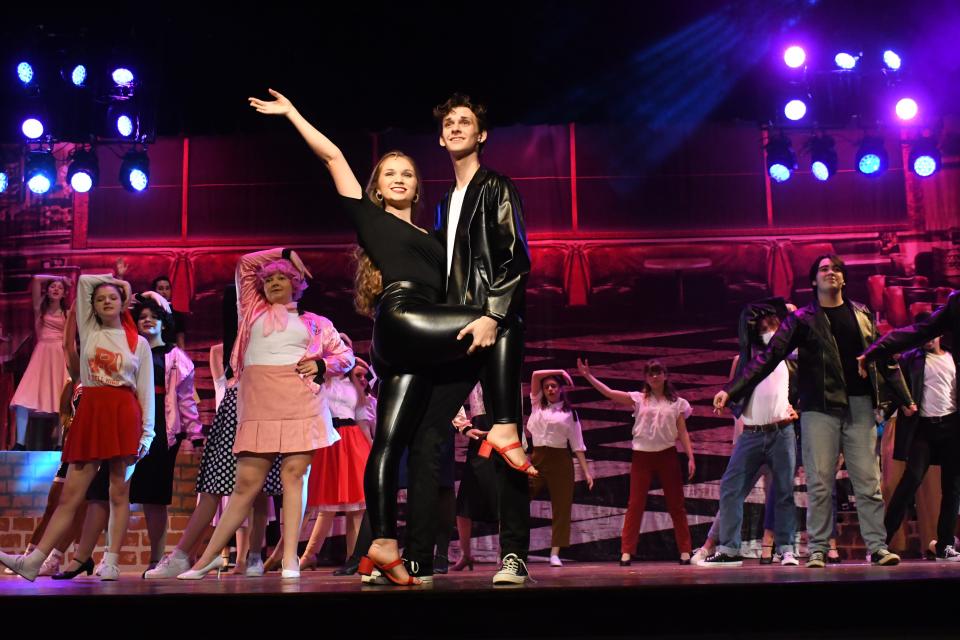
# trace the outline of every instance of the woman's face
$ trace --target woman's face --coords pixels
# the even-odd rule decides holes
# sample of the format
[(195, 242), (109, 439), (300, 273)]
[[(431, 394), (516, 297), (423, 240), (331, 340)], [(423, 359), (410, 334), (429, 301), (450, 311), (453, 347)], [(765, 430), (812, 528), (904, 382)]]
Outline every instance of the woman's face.
[(62, 281), (56, 280), (49, 283), (46, 294), (49, 299), (53, 301), (59, 301), (65, 296), (65, 287)]
[(646, 373), (646, 381), (653, 390), (658, 393), (662, 392), (664, 388), (666, 380), (665, 372), (661, 369), (652, 369)]
[(145, 308), (141, 310), (137, 323), (139, 333), (145, 337), (149, 338), (160, 335), (162, 331), (162, 322), (150, 308)]
[(545, 398), (550, 403), (560, 402), (561, 398), (561, 387), (557, 380), (549, 378), (543, 382), (542, 387)]
[(381, 193), (386, 204), (401, 210), (411, 208), (417, 194), (418, 182), (414, 166), (408, 158), (402, 157), (389, 157), (382, 162), (377, 182), (377, 190)]
[(94, 296), (93, 305), (95, 314), (104, 322), (118, 318), (121, 314), (123, 310), (123, 304), (120, 292), (117, 288), (111, 285), (104, 285), (97, 288)]
[(155, 291), (169, 301), (171, 300), (172, 292), (172, 287), (170, 281), (164, 279), (157, 282)]
[(366, 369), (362, 367), (354, 367), (349, 374), (352, 383), (361, 388), (366, 388), (367, 386)]
[(287, 304), (291, 302), (293, 298), (293, 283), (286, 275), (279, 271), (268, 275), (263, 282), (264, 294), (270, 304)]

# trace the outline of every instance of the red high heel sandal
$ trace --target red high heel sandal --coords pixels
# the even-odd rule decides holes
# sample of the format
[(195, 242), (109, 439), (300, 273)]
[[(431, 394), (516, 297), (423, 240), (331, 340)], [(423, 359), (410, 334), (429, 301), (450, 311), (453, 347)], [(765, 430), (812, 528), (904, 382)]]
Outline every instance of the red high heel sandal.
[(362, 575), (368, 576), (372, 574), (374, 567), (393, 584), (399, 586), (416, 586), (421, 583), (415, 582), (415, 578), (409, 575), (406, 581), (401, 581), (392, 574), (390, 570), (402, 564), (402, 558), (399, 558), (385, 565), (379, 564), (370, 557), (365, 555), (360, 562), (358, 572)]
[(492, 451), (496, 451), (510, 467), (518, 471), (526, 473), (529, 475), (536, 475), (536, 473), (529, 473), (529, 470), (532, 466), (529, 460), (525, 461), (523, 465), (518, 466), (507, 456), (507, 452), (518, 448), (522, 448), (522, 444), (518, 441), (501, 448), (496, 446), (488, 440), (484, 439), (479, 448), (478, 455), (484, 458), (489, 458)]

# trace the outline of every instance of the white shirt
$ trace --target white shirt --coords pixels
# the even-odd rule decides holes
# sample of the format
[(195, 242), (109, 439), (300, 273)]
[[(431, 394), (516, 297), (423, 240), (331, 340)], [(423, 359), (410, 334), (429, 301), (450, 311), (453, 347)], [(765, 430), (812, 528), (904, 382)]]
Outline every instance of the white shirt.
[(781, 361), (773, 371), (756, 386), (742, 414), (742, 420), (745, 425), (767, 425), (779, 422), (789, 417), (789, 371), (786, 363)]
[(244, 366), (257, 365), (284, 365), (295, 364), (300, 361), (309, 345), (310, 337), (306, 327), (296, 311), (288, 311), (288, 323), (286, 329), (282, 331), (274, 331), (268, 336), (263, 336), (263, 330), (266, 314), (261, 315), (254, 323), (251, 331), (249, 344), (244, 355)]
[(941, 417), (957, 411), (956, 396), (957, 392), (955, 363), (950, 353), (939, 355), (926, 352), (922, 400), (920, 407), (920, 416), (925, 417)]
[(629, 394), (634, 403), (634, 411), (635, 423), (633, 429), (632, 449), (638, 451), (653, 452), (662, 451), (674, 446), (678, 436), (677, 422), (680, 415), (687, 419), (692, 413), (692, 408), (686, 400), (678, 397), (674, 402), (665, 399), (659, 399), (652, 393), (646, 395), (640, 392), (630, 392)]
[(543, 392), (530, 395), (532, 410), (527, 425), (535, 447), (566, 448), (568, 441), (573, 452), (586, 451), (582, 436), (582, 428), (578, 420), (571, 411), (564, 410), (562, 402), (549, 403), (547, 407), (542, 407)]
[(334, 418), (356, 420), (359, 399), (356, 388), (348, 377), (341, 377), (326, 380), (320, 389), (327, 401), (331, 413)]
[(448, 279), (452, 266), (452, 258), (460, 216), (464, 199), (466, 188), (462, 189), (455, 189), (452, 194), (448, 213), (446, 247), (447, 275)]

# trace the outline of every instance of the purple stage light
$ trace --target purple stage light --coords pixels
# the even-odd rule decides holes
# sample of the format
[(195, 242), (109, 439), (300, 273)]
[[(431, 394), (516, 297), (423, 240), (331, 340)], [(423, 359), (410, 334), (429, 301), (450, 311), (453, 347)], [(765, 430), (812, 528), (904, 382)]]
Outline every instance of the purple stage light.
[(895, 109), (897, 116), (902, 120), (908, 121), (913, 119), (917, 116), (919, 108), (917, 102), (911, 98), (903, 98), (897, 102)]
[(794, 45), (786, 49), (784, 53), (784, 61), (789, 67), (794, 68), (800, 67), (805, 63), (806, 57), (804, 49), (799, 46)]
[(134, 83), (134, 75), (129, 69), (123, 68), (118, 68), (112, 72), (112, 79), (117, 86), (128, 86)]
[(803, 101), (798, 99), (792, 99), (784, 106), (784, 113), (787, 118), (793, 121), (797, 121), (801, 119), (806, 115), (807, 107)]
[(855, 68), (858, 58), (846, 52), (841, 52), (836, 55), (835, 60), (836, 65), (841, 69), (846, 70), (851, 70)]
[(902, 60), (898, 54), (891, 50), (886, 50), (883, 54), (883, 61), (888, 68), (895, 71), (901, 69)]
[(117, 131), (124, 137), (130, 137), (133, 133), (134, 129), (133, 120), (127, 115), (125, 114), (118, 117), (116, 123)]
[(34, 140), (40, 138), (44, 132), (44, 127), (41, 121), (35, 118), (29, 118), (23, 121), (21, 128), (23, 135), (29, 139)]

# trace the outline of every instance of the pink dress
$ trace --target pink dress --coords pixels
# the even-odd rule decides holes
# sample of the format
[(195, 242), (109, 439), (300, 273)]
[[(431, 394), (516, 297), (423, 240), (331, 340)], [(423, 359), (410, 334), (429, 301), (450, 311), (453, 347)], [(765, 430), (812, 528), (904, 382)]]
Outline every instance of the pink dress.
[(37, 343), (24, 374), (10, 403), (11, 406), (23, 407), (33, 412), (57, 414), (59, 407), (59, 398), (68, 377), (63, 349), (63, 342), (66, 319), (62, 313), (43, 314), (38, 325)]

